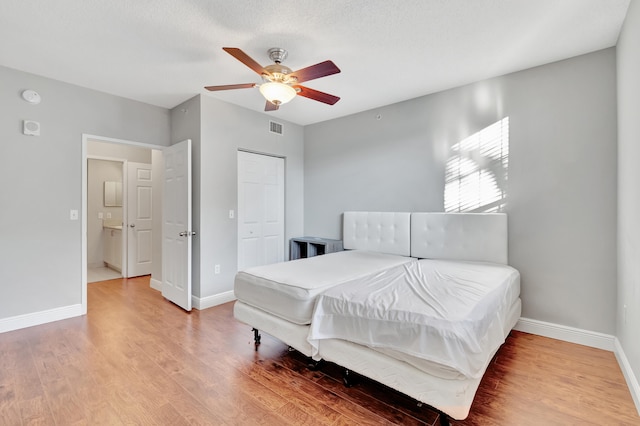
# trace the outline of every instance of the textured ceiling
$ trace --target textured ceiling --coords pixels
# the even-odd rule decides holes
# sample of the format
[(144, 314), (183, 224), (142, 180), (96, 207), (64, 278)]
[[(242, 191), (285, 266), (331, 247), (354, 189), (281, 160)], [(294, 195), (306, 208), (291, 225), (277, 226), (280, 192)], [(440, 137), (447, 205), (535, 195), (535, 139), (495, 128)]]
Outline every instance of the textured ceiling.
[(281, 46), (290, 52), (284, 64), (296, 70), (331, 58), (343, 72), (339, 74), (307, 82), (306, 86), (340, 96), (341, 100), (334, 107), (300, 97), (269, 115), (303, 125), (351, 114), (503, 74), (614, 46), (630, 0), (298, 0), (288, 2), (265, 0), (0, 0), (0, 65), (40, 75), (163, 107), (171, 108), (199, 93), (258, 111), (263, 111), (264, 101), (257, 88), (213, 93), (205, 91), (202, 86), (259, 82), (259, 76), (224, 51), (221, 47), (239, 47), (261, 64), (268, 65), (267, 49)]

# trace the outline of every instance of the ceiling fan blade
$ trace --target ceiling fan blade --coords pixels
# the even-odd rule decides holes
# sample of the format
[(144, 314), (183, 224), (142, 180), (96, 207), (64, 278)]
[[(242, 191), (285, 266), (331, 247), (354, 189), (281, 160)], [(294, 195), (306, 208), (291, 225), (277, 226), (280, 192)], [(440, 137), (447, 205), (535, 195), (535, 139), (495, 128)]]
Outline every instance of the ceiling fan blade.
[(331, 105), (335, 105), (334, 104), (341, 99), (336, 96), (319, 91), (302, 86), (298, 85), (292, 87), (299, 90), (296, 95), (301, 96), (321, 102)]
[(296, 76), (299, 82), (303, 82), (315, 79), (334, 74), (342, 72), (332, 61), (328, 60), (302, 69), (301, 69), (292, 73), (292, 75)]
[(279, 109), (279, 106), (268, 101), (266, 101), (265, 110), (266, 111), (274, 111)]
[(249, 56), (240, 49), (238, 48), (223, 47), (223, 50), (231, 55), (251, 69), (261, 76), (264, 71), (263, 67)]
[(212, 91), (231, 90), (236, 89), (251, 88), (256, 87), (257, 83), (247, 83), (245, 84), (221, 85), (219, 86), (206, 86), (205, 89)]

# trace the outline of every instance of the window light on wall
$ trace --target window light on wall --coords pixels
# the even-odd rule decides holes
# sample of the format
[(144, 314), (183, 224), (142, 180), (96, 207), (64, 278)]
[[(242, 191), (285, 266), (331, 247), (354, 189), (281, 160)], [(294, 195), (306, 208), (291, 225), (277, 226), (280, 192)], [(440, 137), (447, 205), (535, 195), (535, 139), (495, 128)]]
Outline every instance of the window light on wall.
[(506, 117), (459, 142), (452, 147), (452, 155), (447, 162), (445, 174), (445, 185), (444, 196), (446, 212), (493, 212), (502, 211), (506, 203), (507, 189), (509, 141), (509, 118)]

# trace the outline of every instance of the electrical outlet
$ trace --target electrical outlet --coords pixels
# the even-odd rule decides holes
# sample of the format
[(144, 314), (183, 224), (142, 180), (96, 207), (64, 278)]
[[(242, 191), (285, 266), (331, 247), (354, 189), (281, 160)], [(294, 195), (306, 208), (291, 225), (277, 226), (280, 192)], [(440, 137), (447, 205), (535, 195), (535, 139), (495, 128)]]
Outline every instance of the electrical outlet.
[(78, 220), (78, 210), (70, 210), (70, 220)]
[(106, 218), (109, 219), (112, 217), (110, 212), (107, 212), (106, 214)]
[(104, 215), (103, 216), (103, 212), (99, 212), (98, 215), (98, 219), (103, 219)]
[(220, 265), (215, 265), (214, 269), (214, 273), (216, 274), (220, 274)]

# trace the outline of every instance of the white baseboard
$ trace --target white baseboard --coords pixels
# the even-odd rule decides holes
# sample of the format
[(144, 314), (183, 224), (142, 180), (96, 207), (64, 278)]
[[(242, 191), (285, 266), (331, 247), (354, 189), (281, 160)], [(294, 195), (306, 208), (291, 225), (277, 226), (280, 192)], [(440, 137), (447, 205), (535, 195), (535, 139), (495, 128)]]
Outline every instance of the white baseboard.
[(0, 320), (0, 333), (6, 332), (29, 327), (65, 319), (80, 316), (84, 314), (81, 304), (77, 304), (43, 311), (37, 312), (1, 319)]
[(541, 321), (524, 318), (520, 318), (514, 329), (520, 331), (552, 338), (610, 351), (614, 353), (625, 379), (638, 412), (640, 415), (640, 385), (635, 375), (620, 343), (617, 337), (610, 335)]
[(617, 337), (615, 339), (615, 348), (614, 352), (619, 365), (622, 371), (628, 386), (637, 410), (640, 415), (640, 385), (634, 373), (623, 349)]
[(615, 343), (614, 345), (615, 336), (562, 325), (545, 322), (521, 317), (514, 328), (516, 330), (547, 337), (596, 348), (611, 351), (615, 351)]
[(150, 287), (158, 291), (162, 291), (162, 281), (152, 278), (150, 280)]
[(232, 301), (236, 299), (233, 290), (203, 298), (199, 298), (195, 296), (192, 296), (192, 304), (195, 309), (201, 310), (222, 304)]

